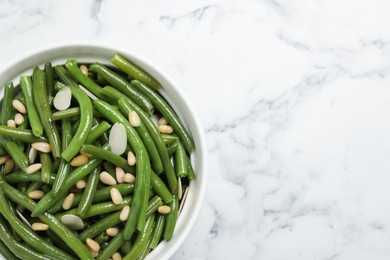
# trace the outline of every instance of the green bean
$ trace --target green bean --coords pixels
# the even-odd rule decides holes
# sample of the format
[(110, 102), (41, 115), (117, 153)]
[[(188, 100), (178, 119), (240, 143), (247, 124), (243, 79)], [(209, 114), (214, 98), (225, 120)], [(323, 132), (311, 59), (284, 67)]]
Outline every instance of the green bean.
[[(156, 146), (147, 129), (142, 120), (139, 126), (135, 128), (137, 132), (144, 144), (149, 156), (152, 165), (155, 172), (160, 173), (163, 171), (163, 165), (158, 152)], [(120, 106), (120, 110), (124, 116), (128, 116), (130, 111), (133, 110), (128, 107)]]
[(150, 235), (149, 238), (146, 244), (146, 245), (143, 250), (141, 254), (138, 259), (139, 260), (144, 260), (151, 250), (150, 245), (152, 238)]
[(176, 174), (179, 177), (186, 177), (188, 172), (187, 167), (187, 158), (185, 150), (183, 146), (180, 142), (178, 142), (179, 144), (176, 151), (174, 159)]
[(109, 236), (105, 233), (107, 232), (101, 232), (103, 233), (99, 233), (101, 234), (99, 235), (94, 239), (98, 244), (102, 244), (108, 240), (109, 238)]
[(150, 173), (149, 158), (145, 148), (136, 131), (132, 128), (127, 120), (117, 111), (113, 109), (110, 105), (103, 101), (97, 100), (93, 100), (94, 104), (97, 110), (103, 114), (107, 119), (113, 123), (121, 123), (125, 126), (127, 134), (128, 141), (131, 146), (135, 151), (137, 160), (135, 189), (134, 194), (134, 198), (130, 215), (126, 223), (124, 231), (124, 239), (130, 239), (137, 225), (137, 221), (142, 223), (143, 219), (139, 218), (142, 208), (147, 209), (141, 204), (145, 203), (145, 191), (149, 191), (150, 183)]
[[(82, 219), (86, 219), (97, 215), (101, 215), (107, 213), (120, 210), (125, 206), (127, 205), (131, 205), (132, 199), (132, 197), (125, 197), (120, 204), (115, 204), (112, 202), (104, 202), (92, 205), (87, 213)], [(64, 215), (68, 214), (72, 214), (76, 216), (77, 208), (75, 208), (59, 213), (58, 212), (55, 216), (59, 219)]]
[(170, 134), (161, 134), (161, 136), (165, 144), (168, 145), (173, 143), (178, 140), (178, 137), (174, 135)]
[(86, 88), (93, 94), (98, 98), (101, 99), (100, 91), (101, 87), (98, 85), (91, 79), (83, 74), (77, 64), (77, 61), (73, 59), (68, 59), (68, 60), (65, 66), (68, 71), (75, 80)]
[(44, 68), (46, 75), (46, 79), (47, 93), (48, 97), (53, 97), (54, 95), (54, 73), (52, 65), (49, 61), (48, 63), (46, 63)]
[(69, 177), (66, 180), (62, 188), (58, 191), (55, 196), (52, 191), (48, 193), (38, 202), (31, 215), (32, 217), (36, 217), (44, 212), (54, 205), (57, 200), (61, 199), (74, 184), (79, 180), (83, 178), (89, 174), (95, 168), (101, 163), (102, 159), (91, 157), (87, 163), (83, 165), (78, 167), (69, 173)]
[(152, 235), (152, 239), (149, 246), (151, 249), (155, 249), (158, 244), (159, 244), (164, 228), (165, 223), (166, 215), (159, 214), (158, 213), (155, 221), (155, 225), (153, 229)]
[(148, 98), (147, 98), (142, 94), (133, 86), (128, 82), (117, 74), (103, 65), (98, 63), (95, 63), (90, 66), (90, 70), (97, 73), (102, 75), (112, 86), (120, 91), (127, 96), (132, 100), (141, 108), (150, 115), (152, 115), (154, 111), (154, 107)]
[[(110, 191), (114, 187), (118, 189), (122, 196), (126, 196), (134, 192), (134, 185), (132, 184), (118, 184), (116, 185), (109, 186), (102, 188), (100, 188), (96, 193), (93, 199), (93, 203), (101, 202), (106, 201), (111, 198)], [(60, 199), (55, 203), (51, 209), (49, 209), (49, 213), (55, 213), (59, 211), (62, 207), (62, 203), (63, 199)], [(82, 195), (80, 193), (76, 193), (73, 205), (75, 208), (80, 203)]]
[(109, 85), (108, 81), (106, 81), (104, 77), (102, 75), (98, 74), (97, 75), (96, 82), (100, 85)]
[(96, 259), (99, 260), (103, 260), (107, 259), (113, 255), (124, 242), (125, 241), (124, 236), (124, 231), (121, 231), (111, 240), (109, 244), (104, 250), (100, 252)]
[[(41, 182), (41, 175), (40, 171), (36, 172), (32, 174), (26, 174), (25, 172), (19, 171), (17, 172), (15, 172), (5, 175), (5, 178), (7, 182), (13, 184), (13, 183), (26, 182)], [(51, 180), (50, 183), (51, 185), (54, 181), (55, 179), (55, 176), (51, 176)]]
[(81, 90), (78, 88), (73, 86), (69, 86), (70, 90), (72, 91), (72, 95), (76, 98), (80, 106), (80, 124), (68, 147), (63, 151), (61, 155), (65, 160), (69, 161), (77, 154), (78, 154), (82, 145), (85, 141), (90, 131), (92, 124), (93, 115), (92, 104), (89, 97)]
[(194, 148), (194, 143), (189, 133), (186, 129), (177, 115), (170, 106), (160, 95), (138, 80), (132, 80), (131, 83), (134, 86), (141, 92), (149, 98), (153, 104), (168, 120), (170, 124), (182, 142), (188, 153), (191, 153)]
[(127, 98), (125, 97), (120, 97), (120, 95), (111, 88), (106, 87), (101, 91), (104, 93), (114, 93), (119, 98), (118, 105), (120, 107), (123, 109), (130, 109), (135, 110), (138, 114), (140, 118), (145, 125), (155, 143), (164, 167), (164, 171), (167, 177), (169, 187), (170, 187), (172, 193), (176, 192), (177, 186), (177, 180), (170, 160), (167, 151), (167, 149), (160, 134), (157, 129), (157, 128), (150, 118), (140, 109)]
[[(24, 171), (28, 165), (28, 160), (26, 156), (18, 145), (17, 143), (6, 137), (0, 134), (0, 143), (11, 157), (19, 168)], [(12, 82), (8, 82), (4, 88), (4, 94), (2, 102), (2, 111), (0, 114), (0, 125), (6, 125), (7, 121), (11, 116), (12, 110), (12, 104), (14, 92), (14, 86)]]
[(63, 110), (57, 111), (52, 114), (53, 118), (53, 120), (60, 120), (66, 118), (77, 116), (81, 115), (80, 114), (80, 107), (73, 107)]
[[(82, 259), (93, 259), (89, 252), (86, 248), (68, 228), (52, 215), (47, 213), (44, 213), (37, 216), (44, 222), (49, 225), (50, 229), (54, 232), (64, 241), (66, 245), (70, 248)], [(36, 206), (35, 202), (30, 199), (20, 192), (5, 182), (3, 178), (0, 178), (0, 185), (6, 194), (9, 199), (16, 202), (16, 203), (21, 204), (31, 212)], [(59, 255), (55, 257), (61, 257)]]
[(86, 216), (90, 209), (93, 201), (93, 199), (96, 193), (99, 182), (100, 167), (96, 167), (91, 174), (89, 174), (87, 183), (85, 188), (84, 189), (82, 197), (77, 209), (76, 214), (82, 218)]
[(102, 121), (97, 126), (92, 128), (85, 142), (85, 144), (91, 144), (97, 140), (103, 133), (107, 132), (107, 130), (111, 128), (111, 126), (108, 122), (104, 121)]
[[(8, 260), (16, 260), (18, 259), (12, 252), (7, 245), (5, 245), (0, 239), (0, 251), (1, 255), (5, 257)], [(0, 223), (0, 227), (1, 229), (1, 225)], [(0, 234), (0, 238), (2, 237)]]
[(149, 201), (147, 209), (147, 216), (149, 216), (155, 212), (158, 208), (159, 207), (163, 205), (162, 199), (160, 197), (156, 195), (151, 199)]
[(196, 176), (194, 170), (192, 166), (191, 161), (189, 157), (187, 157), (187, 177), (191, 182), (191, 180), (195, 180), (196, 178)]
[(33, 99), (35, 104), (45, 133), (51, 146), (52, 152), (54, 158), (59, 158), (61, 149), (60, 138), (53, 119), (52, 120), (52, 115), (47, 96), (46, 83), (45, 75), (43, 71), (37, 67), (33, 70), (33, 88), (32, 86)]
[(175, 152), (176, 154), (177, 148), (179, 145), (179, 141), (177, 141), (167, 146), (167, 151), (169, 156), (172, 156)]
[(157, 90), (161, 88), (161, 87), (160, 83), (155, 80), (155, 79), (145, 72), (133, 64), (122, 56), (117, 53), (112, 57), (111, 62), (134, 79), (137, 79), (152, 87), (155, 90)]
[(33, 134), (38, 137), (42, 136), (43, 132), (43, 127), (33, 100), (32, 87), (32, 82), (31, 77), (27, 76), (23, 76), (21, 77), (20, 78), (20, 84), (25, 100), (28, 112), (28, 116), (32, 130)]
[(0, 187), (0, 202), (2, 206), (0, 208), (0, 212), (5, 218), (11, 226), (17, 233), (17, 234), (21, 236), (24, 241), (32, 247), (39, 252), (55, 257), (61, 257), (65, 259), (72, 259), (69, 255), (61, 250), (51, 245), (44, 240), (38, 236), (15, 215), (13, 213), (10, 208), (7, 204), (7, 200), (4, 195), (4, 190)]
[(176, 194), (174, 194), (173, 197), (173, 199), (171, 203), (169, 203), (171, 210), (167, 215), (166, 220), (164, 232), (163, 236), (166, 241), (169, 241), (172, 237), (176, 224), (178, 216), (178, 210), (179, 206), (178, 199)]
[(3, 156), (8, 154), (6, 150), (5, 151), (4, 147), (0, 146), (0, 156)]
[(172, 202), (172, 195), (166, 186), (164, 182), (160, 179), (158, 175), (156, 175), (152, 170), (151, 175), (151, 185), (153, 189), (157, 194), (157, 195), (161, 197), (165, 204)]
[(105, 150), (96, 146), (90, 145), (83, 145), (82, 148), (83, 151), (96, 157), (107, 160), (115, 165), (123, 168), (126, 172), (133, 173), (135, 172), (134, 167), (128, 165), (127, 160), (120, 156), (115, 154), (111, 151)]
[[(53, 185), (52, 191), (55, 196), (59, 191), (64, 183), (69, 173), (70, 169), (70, 164), (63, 158), (61, 158), (61, 160), (54, 184)], [(72, 136), (71, 133), (71, 125), (70, 120), (66, 118), (67, 119), (62, 119), (62, 147), (63, 151), (68, 147), (71, 141)]]
[(21, 125), (19, 125), (18, 129), (25, 130), (25, 129), (29, 129), (30, 127), (30, 122), (28, 116), (29, 115), (23, 115), (24, 121)]
[(57, 65), (56, 67), (55, 65), (55, 71), (56, 73), (63, 82), (67, 85), (78, 86), (77, 82), (76, 82), (65, 68), (65, 67), (61, 65)]
[(121, 246), (120, 247), (120, 251), (123, 252), (121, 253), (125, 255), (129, 253), (131, 249), (132, 245), (131, 241), (130, 240), (126, 240), (126, 242), (125, 240)]
[(112, 176), (115, 178), (116, 178), (116, 166), (112, 163), (108, 161), (107, 161), (103, 163), (103, 167), (104, 171), (106, 171)]
[(10, 231), (7, 226), (3, 217), (3, 216), (0, 215), (0, 238), (4, 243), (7, 247), (16, 257), (11, 257), (2, 253), (7, 259), (21, 259), (42, 260), (49, 260), (53, 258), (51, 258), (42, 254), (40, 254), (19, 242), (12, 236)]
[(105, 230), (118, 224), (122, 222), (121, 221), (119, 217), (121, 212), (117, 210), (117, 212), (111, 214), (97, 222), (92, 225), (79, 234), (78, 238), (83, 242), (88, 238), (94, 237)]
[(7, 82), (4, 88), (4, 94), (2, 102), (2, 107), (0, 115), (0, 125), (6, 125), (8, 120), (11, 118), (12, 110), (12, 104), (14, 93), (14, 87), (13, 82), (9, 81), (11, 82)]
[(40, 152), (39, 154), (40, 158), (40, 161), (42, 165), (41, 172), (41, 179), (43, 183), (49, 183), (51, 179), (51, 170), (52, 162), (49, 154)]
[(7, 137), (13, 138), (22, 142), (26, 143), (43, 142), (47, 142), (46, 138), (42, 137), (36, 137), (31, 130), (24, 129), (12, 127), (4, 126), (5, 125), (0, 125), (0, 134)]
[(140, 256), (147, 245), (147, 243), (151, 234), (155, 216), (153, 213), (147, 220), (144, 229), (138, 234), (136, 239), (129, 253), (124, 257), (123, 256), (123, 260), (129, 260), (136, 259)]

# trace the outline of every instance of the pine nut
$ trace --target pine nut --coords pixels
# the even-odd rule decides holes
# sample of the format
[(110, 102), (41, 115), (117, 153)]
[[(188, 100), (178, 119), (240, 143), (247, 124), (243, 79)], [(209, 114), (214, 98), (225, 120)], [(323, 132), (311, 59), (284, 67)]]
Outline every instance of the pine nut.
[(162, 134), (169, 134), (173, 133), (173, 128), (171, 126), (167, 125), (161, 125), (159, 126), (158, 127), (158, 131)]
[(83, 65), (81, 65), (80, 68), (81, 72), (86, 76), (88, 77), (88, 70), (87, 66)]
[(90, 238), (87, 238), (86, 241), (86, 243), (90, 249), (94, 252), (99, 252), (100, 248), (99, 242), (98, 244), (95, 240), (94, 240)]
[(136, 163), (136, 158), (133, 152), (131, 151), (129, 151), (128, 154), (127, 159), (128, 163), (130, 166), (134, 166)]
[(28, 197), (34, 200), (37, 200), (42, 198), (45, 194), (42, 190), (35, 190), (33, 191), (32, 191), (28, 193)]
[(27, 110), (23, 103), (20, 101), (15, 99), (15, 100), (12, 101), (12, 104), (15, 109), (22, 114), (27, 114)]
[(89, 158), (93, 156), (92, 155), (83, 151), (84, 150), (80, 150), (80, 154), (85, 156)]
[(115, 252), (112, 256), (112, 258), (111, 256), (112, 260), (122, 260), (122, 257), (120, 253), (119, 252)]
[(3, 170), (3, 174), (5, 175), (13, 171), (15, 164), (13, 160), (14, 159), (9, 159), (5, 164)]
[(29, 163), (32, 164), (34, 163), (38, 154), (38, 151), (36, 149), (32, 148), (31, 148), (29, 152), (28, 159), (29, 159)]
[(11, 127), (15, 128), (16, 126), (16, 122), (12, 119), (11, 119), (7, 121), (7, 126), (9, 127)]
[(171, 210), (171, 208), (169, 206), (165, 205), (158, 207), (157, 211), (161, 214), (165, 214), (164, 215), (169, 213)]
[(65, 211), (66, 210), (70, 209), (73, 205), (75, 196), (74, 193), (69, 193), (68, 196), (67, 195), (63, 201), (62, 206), (62, 207)]
[(161, 117), (157, 122), (158, 127), (159, 126), (164, 125), (168, 125), (168, 121), (165, 117)]
[(121, 203), (122, 201), (122, 196), (118, 189), (116, 188), (112, 188), (110, 191), (111, 198), (114, 204), (117, 205)]
[(135, 176), (130, 173), (126, 173), (123, 178), (123, 181), (126, 183), (134, 184), (135, 182)]
[(129, 114), (129, 121), (131, 126), (134, 127), (139, 127), (140, 123), (140, 119), (136, 111), (130, 111)]
[(87, 248), (93, 257), (95, 258), (100, 254), (97, 252), (92, 251), (92, 248), (91, 250), (87, 244), (86, 246)]
[(119, 232), (119, 229), (115, 227), (110, 228), (106, 229), (106, 231), (107, 235), (111, 237), (115, 237)]
[(34, 222), (31, 226), (33, 230), (38, 231), (44, 231), (49, 229), (49, 226), (47, 224), (36, 222), (35, 224)]
[(0, 159), (0, 165), (2, 165), (6, 163), (10, 158), (11, 157), (7, 155), (5, 156), (1, 156)]
[(181, 179), (182, 178), (178, 177), (178, 184), (177, 195), (179, 200), (181, 200), (183, 195), (182, 184)]
[(86, 164), (88, 161), (88, 157), (84, 155), (79, 155), (75, 157), (71, 160), (70, 165), (74, 167), (76, 167)]
[(99, 178), (101, 182), (107, 185), (115, 185), (117, 183), (115, 179), (115, 178), (112, 177), (108, 172), (104, 171), (100, 173)]
[(121, 221), (126, 221), (128, 218), (130, 211), (130, 206), (127, 205), (123, 208), (122, 209), (120, 215), (120, 217), (119, 217)]
[(49, 143), (43, 142), (36, 142), (31, 144), (32, 148), (33, 148), (41, 152), (46, 153), (50, 153), (51, 151), (51, 145)]
[(75, 185), (77, 188), (78, 189), (80, 190), (85, 188), (86, 184), (86, 181), (84, 180), (81, 180), (77, 181)]
[(33, 164), (29, 166), (26, 168), (26, 172), (27, 174), (31, 174), (36, 172), (40, 170), (42, 168), (42, 164), (40, 163), (35, 163), (37, 164)]
[(15, 123), (17, 124), (15, 125), (19, 125), (23, 124), (25, 120), (22, 114), (18, 113), (16, 115), (15, 113), (14, 119)]
[(122, 183), (124, 182), (123, 178), (125, 174), (125, 171), (120, 167), (116, 167), (115, 171), (116, 175), (116, 179), (118, 183)]

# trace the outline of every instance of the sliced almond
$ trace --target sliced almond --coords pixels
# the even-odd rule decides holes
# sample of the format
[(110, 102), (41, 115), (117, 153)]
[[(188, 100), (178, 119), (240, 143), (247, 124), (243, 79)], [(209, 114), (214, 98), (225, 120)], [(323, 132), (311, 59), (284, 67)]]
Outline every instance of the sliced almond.
[(129, 121), (131, 126), (134, 127), (139, 127), (140, 125), (140, 119), (136, 111), (130, 111), (129, 114)]
[(127, 135), (126, 130), (123, 124), (119, 123), (115, 123), (111, 128), (111, 130), (109, 136), (109, 145), (111, 149), (112, 152), (118, 155), (122, 155), (125, 152), (127, 143)]
[(70, 107), (72, 97), (72, 93), (70, 88), (68, 87), (64, 87), (58, 91), (55, 96), (53, 100), (53, 106), (58, 110), (64, 110)]
[(20, 125), (24, 123), (25, 120), (22, 114), (20, 113), (16, 113), (14, 117), (14, 120), (16, 125)]
[(136, 163), (136, 157), (132, 151), (129, 151), (128, 154), (127, 159), (128, 163), (130, 166), (134, 166)]
[(27, 114), (27, 110), (23, 103), (20, 101), (15, 99), (15, 100), (12, 101), (12, 104), (15, 109), (22, 114)]
[(115, 171), (116, 175), (116, 179), (118, 183), (122, 183), (124, 182), (123, 178), (125, 174), (125, 171), (120, 167), (116, 167)]
[(184, 192), (183, 198), (182, 199), (180, 203), (179, 209), (179, 213), (181, 212), (184, 206), (188, 195), (189, 188), (188, 186)]
[(159, 126), (158, 127), (158, 131), (162, 134), (169, 134), (173, 133), (173, 128), (171, 126), (167, 125), (161, 125)]
[(36, 172), (40, 170), (42, 168), (42, 164), (40, 163), (35, 163), (37, 164), (33, 164), (29, 166), (26, 168), (26, 172), (27, 174), (31, 174)]
[(35, 190), (33, 191), (32, 191), (28, 193), (28, 197), (34, 200), (38, 200), (42, 198), (45, 194), (42, 190)]
[(7, 126), (10, 127), (15, 128), (16, 126), (16, 122), (12, 119), (11, 119), (7, 121)]
[(4, 175), (5, 175), (13, 171), (15, 164), (13, 159), (8, 159), (10, 160), (7, 160), (4, 166), (3, 171)]
[(25, 218), (23, 214), (22, 214), (17, 210), (15, 210), (20, 219), (28, 226), (31, 227), (31, 223)]
[(84, 155), (79, 155), (75, 157), (71, 160), (70, 165), (74, 167), (76, 167), (86, 164), (88, 161), (88, 157)]
[(96, 96), (83, 86), (81, 85), (79, 85), (79, 88), (86, 94), (87, 94), (88, 97), (93, 100), (98, 100), (98, 98)]
[(33, 148), (41, 152), (46, 153), (50, 153), (51, 151), (51, 145), (49, 143), (43, 142), (36, 142), (31, 144), (32, 148)]
[(69, 228), (69, 229), (74, 230), (80, 230), (84, 228), (84, 224), (82, 219), (79, 217), (72, 214), (66, 214), (61, 217), (61, 222)]
[(183, 195), (182, 184), (181, 179), (182, 178), (178, 177), (178, 184), (177, 195), (179, 200), (181, 200)]
[(134, 184), (135, 182), (135, 176), (130, 173), (126, 173), (123, 178), (123, 181), (126, 183)]
[(121, 203), (123, 199), (121, 194), (117, 188), (112, 188), (110, 191), (111, 198), (114, 204), (117, 205)]
[(38, 222), (34, 223), (31, 226), (34, 231), (44, 231), (49, 229), (49, 226), (46, 224)]
[(108, 172), (104, 171), (100, 173), (99, 178), (101, 182), (107, 185), (113, 185), (117, 184), (117, 183), (114, 177), (111, 176)]
[(80, 68), (81, 72), (86, 76), (88, 77), (88, 67), (84, 65), (81, 65)]
[(62, 206), (62, 207), (64, 210), (68, 210), (69, 209), (73, 206), (75, 195), (74, 193), (69, 193), (68, 196), (67, 195), (63, 201)]
[(126, 205), (126, 206), (122, 208), (120, 215), (120, 217), (119, 217), (121, 221), (126, 221), (128, 218), (130, 211), (130, 206)]

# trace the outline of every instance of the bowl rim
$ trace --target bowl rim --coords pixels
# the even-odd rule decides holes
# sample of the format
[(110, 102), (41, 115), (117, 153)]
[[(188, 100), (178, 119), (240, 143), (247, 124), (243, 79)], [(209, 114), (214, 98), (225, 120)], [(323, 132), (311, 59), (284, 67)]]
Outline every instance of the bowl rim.
[[(189, 221), (186, 220), (187, 224), (183, 226), (181, 232), (176, 235), (175, 243), (171, 244), (165, 242), (163, 246), (167, 249), (159, 249), (158, 252), (163, 254), (154, 257), (158, 257), (158, 259), (168, 259), (178, 250), (188, 236), (198, 218), (200, 211), (205, 199), (207, 187), (207, 147), (203, 128), (201, 126), (200, 121), (191, 103), (181, 88), (166, 72), (144, 57), (130, 50), (108, 43), (96, 41), (64, 41), (45, 45), (26, 51), (5, 62), (5, 63), (0, 64), (0, 81), (2, 81), (3, 74), (7, 72), (22, 62), (27, 59), (32, 59), (37, 55), (47, 52), (71, 48), (83, 48), (92, 47), (96, 49), (102, 49), (109, 50), (120, 53), (126, 56), (130, 57), (136, 61), (135, 63), (141, 62), (143, 65), (141, 68), (154, 76), (157, 75), (165, 80), (172, 88), (184, 103), (190, 114), (194, 123), (192, 130), (197, 132), (198, 142), (201, 145), (195, 149), (200, 153), (199, 157), (201, 161), (198, 165), (197, 172), (201, 174), (200, 182), (197, 184), (199, 187), (196, 198), (195, 203), (191, 205), (191, 210), (192, 214), (188, 215)], [(148, 256), (147, 259), (153, 254), (153, 250)], [(198, 177), (196, 181), (200, 181)]]

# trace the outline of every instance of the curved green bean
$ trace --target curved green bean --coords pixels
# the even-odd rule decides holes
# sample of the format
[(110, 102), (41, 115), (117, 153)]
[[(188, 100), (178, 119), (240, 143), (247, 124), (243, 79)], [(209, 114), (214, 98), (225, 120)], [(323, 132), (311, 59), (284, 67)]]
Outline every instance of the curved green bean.
[(153, 191), (155, 191), (157, 195), (161, 197), (165, 204), (172, 202), (172, 195), (168, 189), (165, 184), (159, 177), (159, 176), (152, 171), (151, 174), (151, 184)]
[(84, 218), (90, 210), (91, 207), (93, 202), (94, 197), (96, 193), (99, 182), (100, 167), (98, 167), (93, 170), (93, 172), (89, 174), (87, 183), (82, 195), (82, 197), (77, 209), (76, 214), (82, 218)]
[(84, 242), (87, 238), (91, 238), (96, 236), (100, 233), (111, 227), (112, 227), (122, 222), (119, 217), (121, 212), (117, 211), (118, 212), (113, 213), (97, 222), (92, 225), (79, 234), (78, 238), (82, 241)]
[(164, 232), (163, 236), (166, 241), (169, 241), (172, 237), (176, 224), (178, 216), (178, 212), (179, 206), (178, 199), (176, 194), (174, 194), (173, 197), (173, 199), (171, 203), (169, 203), (171, 210), (168, 214), (166, 218), (166, 220)]
[(55, 65), (55, 71), (56, 73), (59, 77), (66, 85), (77, 86), (78, 86), (77, 82), (76, 82), (65, 68), (65, 67), (61, 65), (57, 65), (56, 67)]

